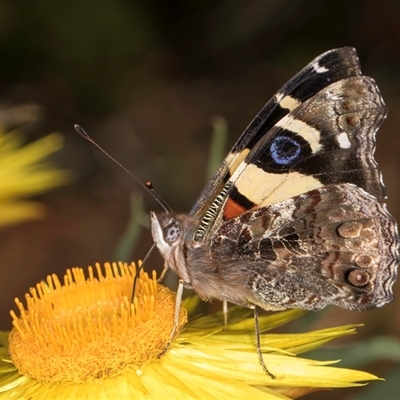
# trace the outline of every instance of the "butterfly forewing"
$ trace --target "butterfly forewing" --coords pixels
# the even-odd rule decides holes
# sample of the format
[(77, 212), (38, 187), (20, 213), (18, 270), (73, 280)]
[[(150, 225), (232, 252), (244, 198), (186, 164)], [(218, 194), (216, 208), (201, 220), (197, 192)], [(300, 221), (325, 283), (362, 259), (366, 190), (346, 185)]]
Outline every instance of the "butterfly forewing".
[(293, 111), (304, 102), (326, 87), (333, 83), (349, 77), (360, 76), (361, 71), (359, 62), (355, 48), (345, 47), (326, 52), (312, 61), (281, 88), (277, 93), (261, 110), (245, 130), (201, 194), (192, 208), (190, 214), (202, 216), (206, 213), (210, 200), (216, 198), (221, 191), (231, 175), (240, 163), (263, 136), (270, 129), (287, 114)]
[[(220, 178), (222, 188), (211, 203), (209, 198), (203, 217), (199, 211), (201, 222), (199, 230), (195, 236), (195, 240), (206, 240), (207, 235), (212, 233), (214, 227), (226, 220), (233, 218), (249, 210), (272, 204), (332, 183), (355, 183), (381, 200), (385, 197), (385, 189), (382, 182), (380, 171), (373, 157), (375, 146), (375, 133), (385, 118), (387, 111), (377, 86), (371, 78), (359, 76), (358, 58), (352, 52), (354, 68), (342, 70), (355, 75), (327, 84), (332, 81), (325, 75), (323, 88), (303, 102), (297, 101), (297, 105), (280, 119), (269, 129), (261, 134), (251, 148), (246, 147), (239, 153), (230, 153), (224, 163), (231, 157), (237, 157), (231, 163), (225, 176)], [(322, 69), (321, 74), (328, 74), (329, 70), (327, 66), (320, 66), (320, 61), (313, 61), (305, 70), (312, 76)], [(276, 108), (280, 108), (277, 98), (295, 98), (290, 95), (277, 94), (267, 105), (275, 103)], [(242, 146), (239, 141), (234, 149)], [(301, 76), (308, 76), (304, 71)]]

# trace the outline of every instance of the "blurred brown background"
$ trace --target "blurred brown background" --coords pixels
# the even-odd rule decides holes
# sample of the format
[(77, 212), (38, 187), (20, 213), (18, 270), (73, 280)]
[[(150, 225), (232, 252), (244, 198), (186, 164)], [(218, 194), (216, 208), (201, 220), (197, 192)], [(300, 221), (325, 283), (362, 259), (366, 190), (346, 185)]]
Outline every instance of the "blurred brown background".
[[(382, 168), (389, 195), (388, 208), (400, 221), (400, 133), (400, 1), (230, 1), (160, 0), (141, 2), (112, 1), (108, 2), (0, 2), (0, 107), (10, 107), (33, 102), (41, 107), (41, 116), (36, 122), (17, 126), (31, 141), (56, 130), (65, 136), (66, 147), (53, 158), (56, 165), (74, 172), (75, 183), (39, 198), (49, 207), (47, 220), (25, 223), (0, 231), (0, 329), (10, 329), (9, 309), (14, 307), (13, 297), (22, 298), (27, 289), (51, 272), (62, 275), (66, 268), (114, 260), (115, 249), (124, 230), (129, 213), (129, 197), (132, 190), (138, 187), (132, 179), (73, 130), (73, 123), (80, 123), (95, 140), (142, 180), (150, 180), (176, 211), (188, 211), (205, 183), (205, 173), (212, 129), (209, 120), (217, 114), (226, 118), (229, 126), (229, 148), (266, 101), (290, 78), (316, 56), (325, 51), (339, 46), (353, 46), (357, 48), (364, 73), (377, 80), (389, 109), (389, 118), (379, 133), (376, 157)], [(351, 323), (365, 323), (355, 340), (385, 335), (400, 336), (400, 301), (362, 314), (329, 307), (309, 328)], [(364, 368), (386, 377), (395, 371), (396, 361), (375, 362)], [(143, 258), (151, 244), (150, 232), (144, 231), (140, 244), (132, 259)], [(334, 394), (356, 399), (362, 392), (354, 389)], [(159, 206), (145, 194), (146, 210), (159, 210)], [(395, 290), (400, 299), (400, 284)], [(161, 262), (153, 257), (153, 266)]]

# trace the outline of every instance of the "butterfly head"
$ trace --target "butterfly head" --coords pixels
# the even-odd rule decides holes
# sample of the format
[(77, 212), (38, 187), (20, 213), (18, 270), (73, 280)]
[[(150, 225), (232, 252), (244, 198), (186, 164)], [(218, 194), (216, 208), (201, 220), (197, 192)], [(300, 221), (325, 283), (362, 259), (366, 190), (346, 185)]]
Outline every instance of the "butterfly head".
[(151, 211), (151, 220), (152, 234), (155, 241), (158, 247), (160, 248), (159, 244), (161, 244), (161, 247), (172, 247), (178, 244), (181, 237), (181, 232), (182, 230), (180, 222), (173, 216), (168, 213), (162, 213), (158, 214)]
[(168, 212), (160, 213), (151, 212), (151, 230), (154, 241), (161, 254), (171, 269), (186, 283), (190, 283), (190, 279), (187, 272), (183, 249), (184, 242), (183, 237), (183, 225), (181, 220)]

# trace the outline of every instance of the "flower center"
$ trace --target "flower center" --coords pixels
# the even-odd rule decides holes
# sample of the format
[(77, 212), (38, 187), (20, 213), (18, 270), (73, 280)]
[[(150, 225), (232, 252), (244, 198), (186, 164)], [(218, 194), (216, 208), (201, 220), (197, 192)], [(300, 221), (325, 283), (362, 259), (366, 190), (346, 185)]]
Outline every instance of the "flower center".
[[(89, 266), (89, 278), (85, 278), (83, 269), (79, 268), (68, 269), (62, 285), (56, 275), (48, 276), (46, 281), (38, 284), (25, 295), (27, 304), (26, 309), (18, 299), (15, 300), (20, 312), (20, 318), (11, 310), (14, 327), (10, 334), (9, 348), (12, 361), (22, 374), (30, 376), (42, 382), (83, 382), (96, 378), (117, 376), (126, 367), (137, 369), (160, 356), (167, 347), (172, 329), (175, 303), (175, 294), (157, 283), (155, 270), (150, 279), (147, 273), (141, 272), (137, 282), (134, 303), (131, 302), (132, 284), (136, 271), (136, 266), (119, 263), (106, 263), (104, 267), (105, 275), (99, 264), (96, 264), (97, 279), (94, 275), (93, 268)], [(186, 311), (181, 309), (178, 334), (187, 320)]]

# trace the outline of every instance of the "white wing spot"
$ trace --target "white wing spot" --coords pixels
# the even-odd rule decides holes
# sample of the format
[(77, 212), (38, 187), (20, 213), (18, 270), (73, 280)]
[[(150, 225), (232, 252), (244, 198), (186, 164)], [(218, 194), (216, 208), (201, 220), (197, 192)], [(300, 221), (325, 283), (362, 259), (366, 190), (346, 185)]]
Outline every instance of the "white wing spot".
[(347, 149), (351, 147), (351, 143), (346, 132), (342, 132), (338, 135), (337, 136), (337, 140), (339, 144), (340, 147), (344, 149)]
[(312, 67), (313, 68), (315, 72), (320, 73), (328, 72), (329, 70), (328, 68), (321, 66), (320, 66), (318, 62), (317, 62), (313, 64)]

